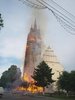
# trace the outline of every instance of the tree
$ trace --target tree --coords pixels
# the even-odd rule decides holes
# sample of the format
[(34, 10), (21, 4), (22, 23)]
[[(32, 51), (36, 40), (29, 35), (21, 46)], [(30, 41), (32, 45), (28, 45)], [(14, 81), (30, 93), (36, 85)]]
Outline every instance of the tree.
[(18, 79), (20, 78), (21, 74), (21, 72), (18, 72), (18, 69), (16, 65), (11, 65), (11, 67), (6, 71), (4, 71), (1, 77), (0, 82), (0, 86), (4, 87), (5, 88), (10, 88), (11, 87), (12, 89), (12, 84)]
[(71, 92), (75, 92), (75, 71), (71, 71), (70, 74), (70, 88), (71, 86), (70, 90)]
[(65, 71), (64, 71), (62, 75), (61, 74), (58, 81), (58, 85), (60, 89), (65, 90), (67, 91), (67, 95), (68, 93), (70, 88), (69, 85), (69, 73)]
[(57, 83), (58, 87), (61, 89), (66, 91), (67, 93), (67, 97), (69, 92), (73, 92), (74, 91), (75, 93), (75, 71), (71, 71), (70, 73), (66, 71), (64, 71), (62, 75), (61, 74)]
[(47, 86), (51, 84), (55, 81), (53, 80), (52, 79), (52, 74), (53, 76), (52, 70), (43, 60), (34, 70), (32, 78), (34, 79), (36, 87), (37, 86), (43, 87), (43, 93), (45, 91), (45, 87), (49, 87)]
[(0, 13), (0, 30), (2, 26), (3, 28), (3, 21)]

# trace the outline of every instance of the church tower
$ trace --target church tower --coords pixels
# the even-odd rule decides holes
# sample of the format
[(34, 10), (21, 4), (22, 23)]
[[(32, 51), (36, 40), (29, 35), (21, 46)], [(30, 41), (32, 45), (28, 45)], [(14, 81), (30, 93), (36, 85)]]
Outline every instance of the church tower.
[(23, 77), (26, 75), (27, 75), (29, 80), (31, 81), (31, 76), (33, 73), (35, 67), (40, 63), (41, 59), (42, 45), (43, 41), (42, 43), (42, 38), (40, 32), (40, 31), (37, 27), (36, 21), (35, 19), (34, 26), (35, 27), (31, 27), (30, 30), (29, 34), (28, 34), (26, 47), (25, 58), (24, 64)]

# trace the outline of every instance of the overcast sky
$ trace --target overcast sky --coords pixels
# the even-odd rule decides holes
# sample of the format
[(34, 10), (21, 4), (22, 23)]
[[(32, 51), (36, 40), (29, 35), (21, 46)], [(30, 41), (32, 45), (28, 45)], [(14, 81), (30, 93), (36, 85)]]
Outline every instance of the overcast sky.
[[(60, 62), (64, 67), (64, 69), (68, 71), (75, 70), (75, 35), (72, 35), (64, 30), (57, 21), (50, 11), (46, 10), (34, 10), (34, 9), (27, 6), (21, 2), (17, 0), (0, 0), (0, 12), (4, 21), (4, 26), (0, 31), (0, 75), (1, 75), (3, 71), (8, 69), (12, 64), (14, 64), (21, 68), (22, 70), (23, 66), (24, 58), (26, 43), (27, 36), (29, 32), (31, 25), (33, 26), (33, 25), (35, 18), (36, 18), (39, 29), (40, 27), (41, 32), (44, 37), (45, 43), (46, 45), (51, 47), (54, 51)], [(64, 8), (74, 15), (75, 15), (75, 0), (53, 0), (56, 2)]]

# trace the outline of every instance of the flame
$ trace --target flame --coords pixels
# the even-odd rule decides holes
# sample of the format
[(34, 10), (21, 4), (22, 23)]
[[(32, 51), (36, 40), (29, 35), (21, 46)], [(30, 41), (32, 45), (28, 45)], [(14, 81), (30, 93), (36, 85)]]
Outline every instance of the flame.
[(26, 73), (25, 73), (23, 77), (23, 80), (29, 82), (30, 82), (29, 77)]
[[(26, 88), (22, 87), (22, 86), (17, 88), (17, 90), (26, 91), (30, 91), (28, 92), (35, 93), (42, 92), (43, 90), (43, 88), (41, 87), (37, 87), (39, 86), (34, 85), (34, 81), (31, 77), (27, 76), (29, 75), (25, 73), (23, 79), (23, 80), (28, 82), (29, 83), (29, 87)], [(31, 78), (31, 79), (30, 80), (30, 78)]]
[(30, 85), (28, 88), (20, 87), (19, 87), (15, 90), (17, 90), (21, 91), (19, 90), (23, 91), (27, 91), (32, 93), (36, 93), (40, 92), (40, 93), (44, 90), (42, 89), (44, 88), (40, 87), (34, 85)]
[(25, 73), (23, 77), (23, 80), (29, 83), (35, 82), (34, 81), (31, 77), (31, 76), (26, 73)]

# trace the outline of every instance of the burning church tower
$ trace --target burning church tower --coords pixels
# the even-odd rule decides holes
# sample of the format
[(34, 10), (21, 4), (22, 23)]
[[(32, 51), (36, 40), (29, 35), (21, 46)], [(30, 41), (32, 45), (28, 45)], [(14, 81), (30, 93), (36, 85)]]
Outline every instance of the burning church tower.
[(40, 33), (40, 29), (38, 29), (36, 22), (36, 21), (35, 19), (34, 26), (33, 28), (31, 25), (31, 28), (27, 38), (26, 50), (25, 55), (24, 67), (23, 74), (23, 78), (26, 78), (26, 76), (29, 77), (25, 80), (30, 81), (32, 81), (31, 74), (32, 76), (35, 67), (40, 63), (41, 59), (42, 47), (42, 42), (43, 44), (42, 39), (42, 37)]

